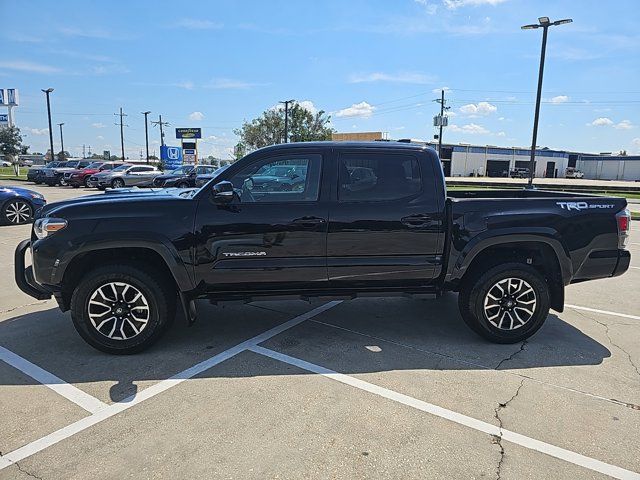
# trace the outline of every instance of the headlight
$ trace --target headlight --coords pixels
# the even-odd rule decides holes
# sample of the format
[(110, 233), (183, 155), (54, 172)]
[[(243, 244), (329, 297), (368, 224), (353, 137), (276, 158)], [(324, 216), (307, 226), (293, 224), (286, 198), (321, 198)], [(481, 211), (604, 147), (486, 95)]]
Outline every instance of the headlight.
[(67, 225), (67, 221), (63, 219), (57, 218), (47, 218), (49, 217), (37, 219), (34, 223), (34, 232), (39, 239), (42, 239), (60, 230), (64, 229)]
[(44, 200), (44, 196), (40, 194), (36, 193), (31, 193), (30, 196), (35, 199), (37, 199)]

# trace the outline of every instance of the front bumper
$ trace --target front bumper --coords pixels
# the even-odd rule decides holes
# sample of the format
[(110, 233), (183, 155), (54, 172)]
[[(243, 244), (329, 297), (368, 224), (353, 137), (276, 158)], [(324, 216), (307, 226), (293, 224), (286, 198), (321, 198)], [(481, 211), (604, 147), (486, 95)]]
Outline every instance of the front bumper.
[(31, 266), (25, 268), (25, 256), (26, 252), (30, 247), (30, 240), (28, 239), (19, 243), (15, 251), (14, 261), (15, 269), (15, 281), (20, 290), (30, 296), (39, 300), (43, 300), (51, 298), (52, 294), (50, 290), (36, 282), (33, 274), (33, 270)]

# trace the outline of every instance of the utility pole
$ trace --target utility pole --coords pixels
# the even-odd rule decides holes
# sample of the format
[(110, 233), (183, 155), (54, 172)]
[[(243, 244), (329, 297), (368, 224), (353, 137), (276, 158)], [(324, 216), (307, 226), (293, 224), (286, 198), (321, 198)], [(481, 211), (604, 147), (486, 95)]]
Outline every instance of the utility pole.
[(295, 102), (295, 100), (287, 100), (285, 101), (281, 101), (278, 103), (284, 104), (285, 108), (285, 126), (284, 139), (284, 143), (288, 143), (288, 108), (289, 104)]
[(52, 123), (51, 119), (50, 98), (50, 93), (54, 91), (54, 88), (43, 89), (41, 90), (46, 94), (46, 98), (48, 118), (49, 139), (50, 141), (51, 161), (54, 161), (54, 151), (53, 142)]
[(146, 112), (140, 112), (144, 115), (145, 123), (145, 135), (146, 155), (146, 163), (149, 164), (149, 148), (148, 127), (148, 114), (152, 113), (149, 111), (144, 111)]
[(167, 122), (163, 122), (161, 117), (163, 116), (159, 115), (159, 120), (155, 122), (153, 121), (151, 122), (153, 126), (159, 126), (160, 130), (161, 142), (161, 146), (165, 146), (164, 139), (164, 135), (163, 126), (167, 126), (171, 125)]
[(125, 158), (124, 139), (124, 130), (123, 117), (127, 116), (127, 114), (123, 113), (123, 110), (121, 106), (119, 114), (113, 114), (119, 116), (120, 135), (121, 139), (121, 147), (122, 159), (124, 162)]
[(64, 149), (63, 132), (63, 128), (64, 123), (59, 123), (58, 125), (60, 129), (61, 147), (61, 154), (63, 158), (63, 161), (66, 157), (64, 155)]
[(540, 108), (544, 68), (546, 52), (546, 48), (548, 29), (551, 26), (555, 26), (570, 23), (572, 23), (572, 19), (565, 19), (551, 22), (549, 17), (538, 17), (538, 24), (533, 24), (522, 26), (521, 29), (532, 29), (543, 28), (543, 33), (540, 59), (536, 103), (535, 108), (531, 151), (530, 155), (529, 174), (527, 189), (533, 189), (533, 179), (535, 175), (535, 156)]
[(86, 152), (85, 148), (85, 144), (83, 144), (82, 147), (83, 151), (82, 149), (83, 153), (82, 155), (84, 160), (85, 157), (86, 159), (86, 153), (84, 152)]
[(439, 116), (435, 118), (438, 120), (434, 124), (439, 126), (438, 145), (438, 154), (441, 159), (442, 155), (442, 144), (443, 128), (446, 122), (444, 114), (445, 110), (449, 110), (450, 107), (446, 106), (445, 94), (445, 90), (443, 88), (441, 91), (441, 98), (433, 101), (439, 103), (441, 107)]

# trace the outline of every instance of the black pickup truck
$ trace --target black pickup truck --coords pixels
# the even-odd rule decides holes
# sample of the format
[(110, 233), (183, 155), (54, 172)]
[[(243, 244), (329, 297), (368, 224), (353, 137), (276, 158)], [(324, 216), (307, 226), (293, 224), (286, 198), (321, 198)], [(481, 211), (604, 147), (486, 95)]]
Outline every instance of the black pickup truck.
[[(196, 319), (195, 299), (206, 298), (213, 302), (263, 299), (411, 295), (433, 297), (447, 290), (458, 292), (461, 317), (478, 334), (493, 342), (512, 343), (528, 338), (541, 327), (551, 308), (562, 312), (566, 284), (620, 275), (629, 267), (630, 254), (625, 248), (630, 220), (625, 199), (570, 194), (538, 190), (458, 191), (447, 193), (440, 161), (433, 148), (394, 142), (345, 143), (319, 142), (270, 146), (247, 155), (200, 189), (127, 192), (117, 195), (100, 194), (46, 205), (34, 223), (31, 238), (19, 244), (15, 254), (16, 282), (23, 291), (39, 300), (54, 296), (63, 312), (69, 310), (78, 333), (92, 346), (111, 353), (135, 353), (155, 342), (172, 322), (178, 304), (190, 322)], [(278, 182), (259, 187), (252, 179), (269, 167), (287, 165), (303, 175), (294, 187), (281, 189)], [(32, 266), (25, 267), (25, 253), (31, 249)]]

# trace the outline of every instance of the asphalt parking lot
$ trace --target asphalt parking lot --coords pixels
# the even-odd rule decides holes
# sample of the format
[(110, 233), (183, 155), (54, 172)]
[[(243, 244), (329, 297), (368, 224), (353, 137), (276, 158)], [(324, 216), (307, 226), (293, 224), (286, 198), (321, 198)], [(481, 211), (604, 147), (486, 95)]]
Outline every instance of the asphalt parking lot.
[[(552, 312), (543, 328), (532, 339), (516, 345), (492, 345), (475, 336), (460, 320), (454, 293), (433, 301), (402, 298), (367, 299), (311, 304), (299, 301), (214, 306), (205, 301), (199, 304), (200, 320), (191, 328), (179, 317), (170, 332), (148, 352), (130, 357), (109, 356), (92, 349), (75, 332), (68, 313), (61, 313), (53, 300), (37, 301), (19, 292), (13, 281), (13, 250), (19, 241), (29, 236), (30, 226), (0, 227), (0, 258), (6, 272), (0, 282), (0, 478), (293, 478), (460, 478), (515, 479), (640, 478), (640, 253), (640, 222), (633, 222), (631, 235), (632, 267), (624, 276), (567, 287), (565, 312)], [(71, 188), (33, 187), (52, 201), (98, 192)]]

